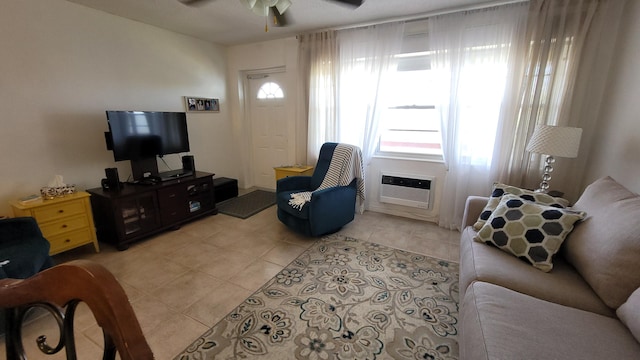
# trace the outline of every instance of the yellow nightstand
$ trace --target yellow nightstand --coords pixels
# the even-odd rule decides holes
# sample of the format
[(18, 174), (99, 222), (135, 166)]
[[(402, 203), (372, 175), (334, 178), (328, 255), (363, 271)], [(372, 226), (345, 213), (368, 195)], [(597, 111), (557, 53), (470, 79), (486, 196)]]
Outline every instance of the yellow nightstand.
[(90, 202), (90, 194), (82, 190), (73, 194), (49, 200), (38, 201), (24, 205), (16, 201), (10, 202), (15, 217), (31, 217), (35, 218), (44, 236), (51, 243), (50, 256), (86, 244), (93, 243), (95, 250), (99, 253), (99, 247), (96, 235)]
[(282, 178), (293, 176), (312, 176), (314, 168), (313, 166), (285, 166), (281, 167), (277, 167), (273, 169), (275, 170), (276, 181)]

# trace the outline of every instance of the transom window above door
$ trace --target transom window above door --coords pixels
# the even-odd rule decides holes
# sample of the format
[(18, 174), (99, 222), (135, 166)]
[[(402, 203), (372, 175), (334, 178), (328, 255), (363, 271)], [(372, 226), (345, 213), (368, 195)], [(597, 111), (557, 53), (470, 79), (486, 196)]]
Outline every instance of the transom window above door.
[(284, 98), (284, 94), (282, 89), (277, 83), (273, 82), (265, 82), (259, 89), (257, 93), (257, 99), (280, 99)]

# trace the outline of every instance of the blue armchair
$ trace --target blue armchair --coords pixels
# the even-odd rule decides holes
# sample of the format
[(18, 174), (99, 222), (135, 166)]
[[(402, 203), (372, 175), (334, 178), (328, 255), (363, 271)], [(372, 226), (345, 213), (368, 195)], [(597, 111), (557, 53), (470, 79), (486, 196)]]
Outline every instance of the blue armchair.
[[(347, 186), (337, 186), (318, 190), (329, 170), (330, 164), (338, 143), (325, 143), (321, 148), (317, 164), (312, 176), (297, 176), (289, 177), (278, 180), (276, 192), (277, 200), (277, 212), (279, 220), (292, 229), (302, 234), (315, 237), (335, 232), (353, 220), (356, 207), (356, 199), (359, 191), (358, 181), (363, 182), (362, 178), (354, 178)], [(299, 209), (290, 204), (291, 195), (302, 192), (313, 192), (311, 200)], [(362, 183), (362, 193), (364, 188)]]
[(44, 238), (36, 221), (30, 217), (18, 217), (20, 218), (0, 219), (0, 279), (9, 278), (20, 279), (24, 279), (34, 275), (40, 271), (53, 266), (53, 260), (49, 255), (50, 243)]

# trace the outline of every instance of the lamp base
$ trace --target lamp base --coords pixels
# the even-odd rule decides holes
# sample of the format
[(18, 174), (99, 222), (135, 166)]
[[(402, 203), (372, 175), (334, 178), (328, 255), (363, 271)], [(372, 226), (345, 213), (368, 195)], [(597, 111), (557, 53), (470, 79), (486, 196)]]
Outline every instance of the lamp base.
[(553, 172), (553, 168), (552, 164), (555, 163), (555, 159), (552, 155), (548, 155), (545, 161), (544, 173), (543, 174), (541, 183), (539, 185), (539, 189), (535, 190), (536, 193), (548, 193), (549, 191), (549, 182), (551, 179), (551, 173)]

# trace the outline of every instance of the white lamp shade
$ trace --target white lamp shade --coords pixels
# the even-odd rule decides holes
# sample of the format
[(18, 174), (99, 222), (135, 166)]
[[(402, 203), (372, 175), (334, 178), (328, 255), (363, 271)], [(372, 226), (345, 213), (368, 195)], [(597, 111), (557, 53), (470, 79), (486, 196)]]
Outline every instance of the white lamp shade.
[(534, 132), (529, 141), (526, 150), (532, 152), (547, 155), (570, 158), (575, 158), (578, 154), (582, 132), (582, 128), (552, 126), (546, 125), (540, 125), (535, 128)]
[(243, 5), (252, 10), (256, 14), (260, 16), (268, 16), (270, 8), (274, 6), (277, 8), (279, 13), (282, 14), (288, 9), (291, 4), (291, 0), (239, 0)]
[(261, 0), (265, 7), (270, 7), (275, 6), (278, 2), (278, 0)]
[(258, 0), (241, 0), (239, 1), (249, 9), (252, 9), (255, 5), (257, 1)]
[(279, 0), (275, 6), (280, 14), (284, 14), (285, 11), (290, 7), (291, 3), (291, 1), (289, 0)]
[(252, 9), (255, 14), (261, 16), (268, 16), (269, 11), (269, 7), (265, 6), (260, 2), (257, 2), (253, 8)]

